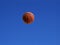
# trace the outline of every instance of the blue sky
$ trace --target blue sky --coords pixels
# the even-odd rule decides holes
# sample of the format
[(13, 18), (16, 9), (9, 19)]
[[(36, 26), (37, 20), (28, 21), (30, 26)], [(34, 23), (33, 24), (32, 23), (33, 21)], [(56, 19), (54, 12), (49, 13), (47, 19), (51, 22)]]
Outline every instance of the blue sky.
[[(60, 38), (59, 34), (60, 36), (59, 24), (60, 20), (59, 22), (60, 17), (59, 19), (60, 13), (59, 12), (60, 8), (59, 10), (60, 6), (59, 7), (60, 3), (59, 0), (32, 0), (34, 1), (30, 0), (0, 0), (0, 45), (60, 45)], [(35, 19), (33, 23), (28, 25), (23, 22), (22, 17), (24, 12), (27, 12), (30, 11), (34, 13)]]

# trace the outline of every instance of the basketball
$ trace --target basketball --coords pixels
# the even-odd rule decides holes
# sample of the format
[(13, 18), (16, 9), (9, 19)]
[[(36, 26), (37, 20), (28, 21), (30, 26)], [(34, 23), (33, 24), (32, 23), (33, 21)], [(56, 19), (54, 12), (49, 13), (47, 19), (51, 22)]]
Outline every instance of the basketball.
[(27, 12), (23, 14), (23, 21), (27, 24), (29, 24), (33, 23), (34, 19), (34, 14), (31, 12)]

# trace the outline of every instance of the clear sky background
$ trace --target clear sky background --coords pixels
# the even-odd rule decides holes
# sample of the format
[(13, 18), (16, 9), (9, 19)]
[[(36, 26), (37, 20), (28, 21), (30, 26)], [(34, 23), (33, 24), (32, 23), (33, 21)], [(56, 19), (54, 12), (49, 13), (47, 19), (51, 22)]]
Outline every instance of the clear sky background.
[[(60, 32), (59, 27), (60, 23), (59, 25), (60, 21), (58, 20), (60, 20), (59, 15), (60, 17), (59, 9), (60, 11), (59, 7), (60, 8), (59, 4), (60, 6), (60, 1), (58, 0), (0, 0), (0, 45), (60, 45)], [(22, 17), (24, 12), (28, 12), (26, 11), (30, 11), (34, 13), (35, 19), (33, 23), (28, 25), (23, 22)]]

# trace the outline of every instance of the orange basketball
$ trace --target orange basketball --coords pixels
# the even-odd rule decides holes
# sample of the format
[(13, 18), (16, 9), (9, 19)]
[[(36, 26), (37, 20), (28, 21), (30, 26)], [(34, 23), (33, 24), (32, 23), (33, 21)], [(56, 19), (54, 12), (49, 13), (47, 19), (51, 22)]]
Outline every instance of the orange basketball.
[(23, 14), (23, 21), (27, 24), (31, 24), (34, 20), (34, 14), (31, 12), (27, 12)]

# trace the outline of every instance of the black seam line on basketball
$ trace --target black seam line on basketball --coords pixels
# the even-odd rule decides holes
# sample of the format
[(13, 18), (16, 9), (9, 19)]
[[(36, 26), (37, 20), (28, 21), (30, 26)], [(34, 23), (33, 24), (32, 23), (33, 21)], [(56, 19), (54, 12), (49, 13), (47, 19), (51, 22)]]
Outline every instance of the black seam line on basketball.
[(27, 24), (28, 22), (28, 15), (27, 17)]
[(30, 15), (30, 21), (32, 21), (32, 17)]
[(27, 16), (25, 17), (26, 21), (25, 21), (27, 24)]
[(29, 22), (30, 24), (32, 19), (30, 15), (29, 18), (28, 22)]
[(27, 20), (27, 15), (26, 17), (26, 22)]
[(25, 22), (28, 23), (27, 19), (27, 15), (25, 18)]

